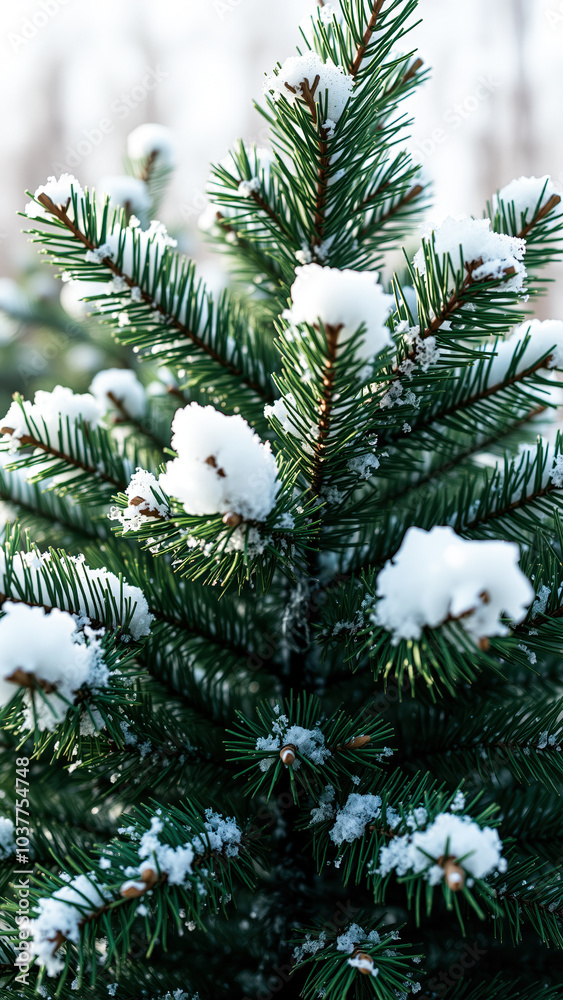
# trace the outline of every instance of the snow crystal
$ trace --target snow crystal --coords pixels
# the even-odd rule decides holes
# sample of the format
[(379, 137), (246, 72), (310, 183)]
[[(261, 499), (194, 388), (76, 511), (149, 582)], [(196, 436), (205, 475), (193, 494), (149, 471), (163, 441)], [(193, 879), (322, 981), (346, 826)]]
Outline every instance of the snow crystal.
[[(79, 607), (61, 608), (95, 620), (107, 614), (114, 625), (121, 625), (130, 614), (129, 632), (136, 639), (148, 635), (153, 618), (149, 611), (147, 601), (139, 587), (132, 586), (105, 568), (93, 569), (86, 564), (83, 555), (75, 556), (65, 555), (65, 561), (74, 574)], [(13, 594), (16, 598), (28, 589), (33, 593), (38, 604), (42, 601), (42, 595), (52, 587), (51, 553), (42, 553), (35, 548), (27, 552), (20, 551), (8, 560), (5, 553), (0, 548), (0, 591), (9, 597)], [(61, 603), (66, 603), (65, 595), (61, 592), (59, 599)], [(104, 594), (105, 590), (110, 596), (107, 600)]]
[(367, 942), (370, 944), (375, 945), (380, 942), (380, 936), (376, 929), (366, 934), (362, 927), (356, 923), (352, 923), (338, 936), (336, 944), (337, 950), (345, 953), (350, 954), (363, 942)]
[(329, 783), (319, 797), (318, 806), (311, 810), (311, 816), (310, 825), (312, 825), (323, 822), (332, 818), (334, 811), (335, 788)]
[(263, 443), (241, 415), (228, 416), (213, 407), (193, 403), (177, 411), (172, 424), (172, 446), (179, 456), (167, 464), (165, 473), (160, 478), (160, 484), (165, 491), (183, 504), (186, 514), (197, 515), (234, 513), (247, 520), (263, 521), (274, 508), (279, 488), (276, 463), (269, 443)]
[(102, 198), (108, 197), (113, 205), (126, 207), (129, 212), (137, 216), (143, 216), (150, 211), (151, 199), (147, 185), (144, 180), (128, 175), (114, 175), (102, 178), (98, 185), (98, 189), (102, 194)]
[[(224, 195), (232, 197), (233, 191), (230, 186), (226, 186), (221, 179), (213, 175), (207, 185), (206, 190), (210, 200), (198, 221), (199, 228), (205, 232), (211, 232), (219, 228), (217, 213), (227, 219), (240, 214), (240, 207), (224, 201)], [(262, 189), (267, 196), (270, 183), (270, 173), (272, 165), (275, 161), (271, 150), (264, 147), (247, 148), (241, 143), (240, 148), (255, 171), (255, 176), (249, 180), (243, 179), (239, 181), (238, 190), (243, 197), (250, 197), (253, 193)], [(218, 163), (235, 181), (239, 179), (239, 168), (231, 153)], [(254, 209), (252, 226), (254, 230), (263, 226)]]
[(482, 879), (494, 871), (506, 871), (506, 861), (501, 857), (502, 845), (497, 830), (489, 827), (482, 828), (468, 816), (461, 816), (450, 813), (442, 813), (425, 829), (392, 838), (389, 843), (381, 848), (377, 873), (384, 877), (394, 870), (400, 877), (410, 871), (417, 873), (425, 872), (425, 879), (435, 886), (444, 878), (445, 869), (436, 862), (447, 855), (458, 861), (472, 877)]
[[(38, 199), (41, 194), (45, 194), (54, 204), (66, 210), (70, 218), (80, 227), (83, 220), (82, 208), (81, 204), (84, 197), (84, 192), (78, 180), (71, 174), (63, 173), (58, 179), (53, 176), (49, 177), (46, 184), (39, 186), (34, 193), (34, 198)], [(25, 213), (29, 218), (51, 218), (50, 214), (43, 205), (33, 201), (26, 204)], [(77, 199), (78, 205), (78, 218), (74, 217), (72, 198), (73, 192)]]
[(426, 625), (434, 629), (450, 618), (458, 619), (465, 630), (477, 640), (485, 636), (506, 635), (509, 629), (499, 621), (499, 616), (504, 612), (515, 622), (521, 622), (533, 597), (533, 588), (518, 566), (519, 549), (517, 544), (495, 540), (468, 540), (458, 537), (450, 526), (436, 526), (429, 531), (414, 527), (409, 528), (398, 551), (379, 574), (377, 582), (378, 601), (373, 616), (373, 622), (393, 633), (393, 641), (396, 645), (402, 639), (418, 639)]
[(461, 812), (464, 810), (466, 802), (465, 796), (461, 790), (458, 790), (455, 795), (450, 808), (452, 812)]
[(16, 852), (16, 846), (14, 838), (14, 824), (12, 820), (6, 817), (0, 817), (0, 861), (4, 861)]
[(322, 931), (315, 939), (312, 935), (307, 934), (302, 944), (294, 949), (293, 953), (293, 957), (295, 964), (301, 962), (306, 955), (313, 955), (324, 948), (327, 942), (326, 932)]
[[(67, 612), (54, 609), (48, 614), (41, 608), (7, 602), (3, 606), (4, 615), (0, 620), (0, 704), (7, 704), (16, 692), (17, 679), (9, 680), (18, 672), (30, 676), (30, 683), (41, 682), (48, 686), (45, 696), (36, 698), (35, 709), (39, 729), (53, 729), (65, 716), (69, 703), (73, 702), (76, 692), (84, 685), (97, 688), (107, 686), (109, 673), (103, 662), (101, 640), (92, 633), (87, 644), (83, 633), (79, 632), (74, 617)], [(29, 722), (33, 727), (34, 715), (31, 709), (28, 713)], [(56, 690), (49, 692), (51, 686)]]
[(496, 213), (501, 200), (507, 208), (514, 202), (515, 219), (517, 226), (522, 228), (531, 221), (556, 192), (555, 186), (547, 174), (542, 177), (522, 177), (515, 179), (499, 190), (498, 195), (493, 195), (493, 208)]
[(551, 470), (550, 477), (551, 483), (558, 489), (563, 488), (563, 454), (559, 454), (554, 459), (553, 466)]
[(295, 324), (306, 323), (313, 325), (321, 321), (326, 326), (341, 327), (338, 336), (339, 345), (345, 344), (364, 324), (365, 332), (357, 347), (357, 356), (367, 361), (392, 344), (390, 332), (385, 324), (394, 304), (393, 296), (385, 293), (378, 281), (379, 273), (323, 267), (318, 264), (308, 264), (296, 268), (296, 279), (291, 288), (292, 307), (284, 313), (284, 317)]
[(127, 531), (138, 531), (142, 525), (147, 523), (155, 517), (166, 519), (171, 515), (167, 503), (160, 498), (161, 494), (158, 481), (153, 474), (138, 467), (125, 491), (130, 504), (124, 509), (115, 506), (110, 509), (109, 519), (121, 521), (124, 535)]
[(103, 411), (96, 399), (90, 394), (75, 394), (69, 388), (58, 385), (50, 392), (39, 390), (35, 393), (34, 401), (13, 402), (5, 415), (0, 421), (0, 432), (10, 439), (10, 451), (14, 452), (20, 447), (22, 439), (39, 434), (42, 442), (57, 448), (69, 448), (69, 433), (66, 425), (67, 417), (71, 427), (71, 440), (74, 435), (74, 423), (80, 419), (93, 428), (97, 427)]
[(129, 133), (127, 140), (127, 151), (131, 160), (136, 161), (145, 160), (156, 154), (159, 163), (168, 168), (173, 168), (175, 159), (172, 131), (165, 126), (152, 123), (144, 123), (137, 127)]
[[(301, 56), (289, 57), (277, 71), (267, 78), (264, 89), (265, 94), (273, 93), (275, 100), (283, 95), (292, 104), (297, 97), (303, 99), (304, 95), (303, 85), (312, 92), (316, 101), (322, 100), (326, 115), (332, 122), (338, 122), (353, 91), (353, 78), (345, 73), (342, 68), (330, 61), (324, 62), (317, 53), (311, 50)], [(324, 100), (326, 92), (329, 100)], [(317, 76), (319, 81), (315, 87)]]
[(545, 613), (548, 601), (551, 594), (551, 588), (545, 585), (543, 585), (540, 589), (533, 604), (531, 614), (532, 618), (534, 618)]
[(369, 794), (351, 793), (343, 807), (338, 810), (335, 823), (330, 832), (330, 838), (335, 844), (339, 845), (345, 842), (349, 843), (363, 835), (368, 824), (378, 818), (381, 812), (382, 799), (377, 795)]
[(104, 411), (115, 410), (122, 412), (117, 404), (120, 403), (128, 416), (134, 419), (140, 418), (145, 415), (147, 407), (146, 393), (144, 387), (133, 370), (113, 368), (100, 371), (95, 376), (89, 388), (90, 392), (95, 398)]
[(368, 453), (368, 454), (354, 458), (348, 461), (347, 468), (352, 472), (358, 475), (360, 479), (365, 480), (369, 479), (380, 466), (380, 461), (374, 454)]
[(64, 959), (54, 953), (55, 941), (58, 931), (70, 942), (78, 943), (82, 921), (107, 903), (107, 896), (104, 890), (96, 881), (94, 875), (79, 875), (57, 890), (51, 896), (39, 899), (36, 909), (38, 914), (30, 923), (33, 939), (30, 945), (31, 952), (37, 956), (37, 964), (46, 967), (47, 975), (54, 976), (64, 969)]
[[(526, 247), (525, 240), (492, 231), (490, 219), (456, 218), (449, 217), (435, 230), (428, 230), (424, 235), (428, 241), (433, 237), (435, 253), (441, 256), (450, 254), (455, 269), (458, 265), (461, 245), (464, 263), (468, 266), (480, 261), (481, 265), (473, 269), (472, 274), (474, 281), (483, 281), (503, 278), (508, 270), (513, 269), (515, 273), (504, 285), (508, 290), (523, 291), (526, 269), (522, 262)], [(422, 275), (426, 273), (426, 264), (423, 247), (414, 256), (414, 264)]]
[(283, 746), (290, 745), (294, 746), (300, 754), (318, 765), (323, 765), (331, 755), (329, 750), (325, 745), (324, 736), (320, 728), (308, 729), (296, 725), (290, 726), (287, 716), (281, 715), (272, 723), (272, 733), (265, 737), (259, 737), (256, 742), (256, 750), (280, 750)]

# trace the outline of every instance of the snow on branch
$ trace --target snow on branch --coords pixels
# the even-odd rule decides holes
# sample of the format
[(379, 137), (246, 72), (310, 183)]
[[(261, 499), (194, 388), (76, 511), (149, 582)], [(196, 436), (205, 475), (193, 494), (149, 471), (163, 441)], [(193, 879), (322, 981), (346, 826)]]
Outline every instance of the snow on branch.
[(32, 908), (31, 930), (33, 937), (31, 949), (50, 977), (63, 971), (65, 960), (58, 951), (67, 942), (78, 946), (84, 927), (103, 919), (128, 920), (129, 907), (138, 908), (142, 898), (149, 892), (149, 907), (154, 897), (152, 891), (157, 888), (167, 902), (167, 889), (171, 886), (171, 906), (180, 891), (183, 903), (190, 913), (197, 916), (204, 906), (215, 911), (226, 895), (231, 880), (230, 866), (238, 862), (249, 882), (250, 866), (243, 850), (243, 834), (234, 817), (225, 817), (209, 808), (200, 816), (188, 803), (179, 809), (139, 809), (129, 825), (120, 827), (119, 836), (103, 849), (96, 869), (72, 878), (64, 872), (50, 880), (60, 884), (50, 895), (40, 894), (38, 890)]
[[(502, 286), (506, 289), (523, 292), (526, 269), (523, 262), (526, 246), (524, 239), (492, 231), (490, 219), (448, 218), (437, 228), (426, 232), (425, 238), (430, 240), (433, 251), (440, 257), (451, 256), (454, 266), (461, 255), (465, 267), (473, 282), (507, 279)], [(425, 246), (416, 253), (413, 263), (421, 275), (426, 273)]]
[(509, 629), (500, 619), (504, 612), (516, 623), (522, 621), (534, 596), (533, 588), (518, 566), (519, 550), (517, 544), (494, 540), (467, 540), (460, 537), (449, 527), (434, 526), (429, 532), (413, 526), (408, 529), (398, 552), (385, 566), (377, 578), (376, 603), (372, 617), (374, 624), (392, 632), (394, 645), (404, 639), (419, 639), (425, 627), (436, 628), (448, 621), (457, 621), (478, 644), (488, 637), (508, 635)]
[[(233, 360), (238, 344), (225, 338), (218, 328), (219, 312), (201, 283), (196, 281), (193, 267), (186, 259), (170, 254), (176, 243), (168, 234), (162, 223), (153, 220), (145, 231), (134, 216), (125, 226), (120, 212), (96, 212), (94, 200), (71, 175), (64, 175), (58, 182), (54, 177), (36, 191), (33, 201), (26, 206), (26, 216), (41, 223), (48, 222), (56, 226), (55, 233), (39, 233), (48, 252), (65, 267), (68, 279), (92, 280), (92, 271), (100, 272), (99, 280), (107, 296), (107, 302), (97, 300), (97, 307), (106, 317), (124, 326), (131, 325), (133, 316), (137, 325), (154, 327), (163, 324), (178, 332), (194, 347), (262, 398), (269, 399), (269, 392)], [(68, 239), (80, 247), (83, 254), (70, 256), (63, 245)], [(227, 354), (215, 346), (220, 340), (227, 349)]]
[(366, 332), (358, 339), (357, 357), (370, 361), (383, 350), (393, 344), (386, 322), (394, 306), (394, 297), (384, 292), (377, 272), (325, 267), (313, 263), (296, 268), (296, 278), (291, 288), (292, 305), (284, 314), (284, 318), (295, 324), (305, 323), (315, 326), (321, 321), (325, 327), (338, 328), (338, 346), (342, 347), (363, 326)]
[(104, 658), (101, 637), (104, 631), (96, 632), (86, 625), (79, 627), (75, 618), (67, 612), (54, 608), (47, 614), (44, 609), (6, 601), (2, 607), (3, 616), (0, 620), (0, 705), (6, 705), (13, 699), (17, 687), (26, 689), (26, 710), (23, 726), (28, 729), (52, 730), (64, 717), (69, 706), (75, 703), (75, 698), (82, 687), (92, 691), (108, 686), (109, 674)]
[(182, 504), (186, 513), (193, 515), (222, 514), (226, 525), (239, 524), (243, 521), (264, 521), (274, 508), (280, 487), (276, 463), (268, 442), (263, 443), (245, 420), (239, 415), (228, 416), (213, 407), (193, 403), (176, 412), (172, 426), (173, 431), (172, 446), (179, 456), (167, 464), (165, 473), (159, 478), (159, 485)]
[(57, 608), (88, 619), (89, 623), (103, 623), (110, 627), (122, 628), (135, 639), (148, 636), (153, 618), (142, 591), (106, 569), (93, 569), (86, 564), (84, 557), (52, 552), (41, 553), (37, 548), (19, 552), (9, 539), (0, 549), (0, 602), (11, 601), (41, 607), (48, 611)]

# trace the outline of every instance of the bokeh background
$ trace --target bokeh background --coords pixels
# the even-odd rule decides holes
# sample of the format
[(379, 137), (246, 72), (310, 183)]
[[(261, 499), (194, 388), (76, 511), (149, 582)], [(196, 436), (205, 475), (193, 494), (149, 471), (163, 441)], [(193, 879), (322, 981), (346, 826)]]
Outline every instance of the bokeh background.
[[(183, 230), (182, 247), (200, 258), (208, 277), (219, 280), (197, 228), (197, 218), (205, 206), (205, 187), (210, 161), (221, 159), (236, 135), (265, 144), (264, 124), (251, 102), (261, 96), (264, 74), (293, 51), (298, 35), (298, 23), (309, 16), (314, 0), (114, 0), (6, 0), (0, 5), (2, 178), (0, 186), (0, 304), (17, 293), (8, 279), (22, 278), (28, 294), (49, 303), (58, 293), (46, 267), (37, 269), (35, 252), (21, 233), (22, 220), (15, 215), (25, 204), (24, 188), (34, 189), (50, 175), (68, 169), (84, 184), (95, 185), (102, 175), (121, 172), (127, 132), (146, 120), (169, 125), (176, 137), (178, 166), (161, 214), (170, 230)], [(421, 25), (412, 33), (409, 47), (417, 47), (433, 75), (406, 108), (413, 119), (411, 149), (436, 185), (432, 221), (454, 213), (481, 214), (491, 192), (517, 175), (550, 173), (563, 190), (563, 0), (426, 0), (420, 0)], [(41, 334), (4, 317), (0, 327), (0, 397), (8, 391), (8, 345), (17, 347), (18, 388), (27, 391), (30, 378), (21, 362), (22, 351), (39, 351), (31, 387), (52, 385), (65, 352), (60, 344), (50, 352), (42, 348)], [(540, 315), (563, 315), (563, 274), (537, 309)], [(96, 353), (77, 342), (69, 363), (85, 376), (97, 365)]]

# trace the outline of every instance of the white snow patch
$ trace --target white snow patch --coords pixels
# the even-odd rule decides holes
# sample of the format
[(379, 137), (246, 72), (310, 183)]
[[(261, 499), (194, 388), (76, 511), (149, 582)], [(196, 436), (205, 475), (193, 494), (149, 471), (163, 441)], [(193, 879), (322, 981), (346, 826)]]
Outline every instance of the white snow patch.
[(414, 527), (409, 528), (397, 553), (384, 567), (377, 578), (377, 595), (379, 599), (373, 614), (374, 623), (392, 632), (395, 645), (402, 639), (419, 639), (424, 627), (436, 628), (450, 618), (458, 619), (465, 630), (477, 640), (486, 636), (507, 635), (508, 629), (499, 619), (504, 612), (515, 622), (521, 622), (534, 596), (533, 587), (518, 567), (519, 547), (506, 541), (461, 539), (450, 526), (435, 526), (429, 531)]

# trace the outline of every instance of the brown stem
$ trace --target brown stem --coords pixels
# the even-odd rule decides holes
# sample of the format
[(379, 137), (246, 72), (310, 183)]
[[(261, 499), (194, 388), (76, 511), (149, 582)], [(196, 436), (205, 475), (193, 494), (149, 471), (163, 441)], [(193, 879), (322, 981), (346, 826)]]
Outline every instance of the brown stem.
[(255, 191), (251, 191), (251, 197), (261, 210), (265, 212), (286, 238), (291, 239), (291, 236), (285, 225), (273, 209), (265, 200), (259, 192)]
[(503, 517), (516, 510), (521, 509), (529, 504), (550, 494), (558, 489), (553, 483), (549, 482), (545, 486), (526, 495), (513, 502), (502, 507), (495, 511), (489, 513), (483, 518), (477, 518), (463, 525), (463, 531), (471, 531), (480, 526), (498, 518)]
[(341, 324), (337, 326), (326, 325), (325, 329), (327, 341), (327, 356), (323, 373), (323, 386), (322, 395), (319, 407), (318, 434), (314, 449), (313, 468), (311, 478), (311, 492), (315, 495), (319, 494), (323, 476), (323, 465), (325, 458), (326, 446), (330, 428), (333, 401), (336, 353), (339, 333), (342, 328)]
[[(358, 239), (362, 239), (372, 228), (379, 228), (383, 226), (398, 213), (401, 209), (407, 205), (422, 193), (424, 189), (422, 185), (416, 184), (413, 188), (404, 195), (398, 202), (391, 206), (388, 210), (375, 220), (363, 228), (358, 234)], [(388, 186), (387, 182), (366, 198), (363, 207), (368, 207), (371, 202)]]
[[(72, 457), (59, 450), (36, 439), (30, 435), (24, 435), (19, 440), (20, 446), (24, 447), (29, 446), (42, 451), (52, 457), (63, 461), (72, 467), (77, 468), (118, 488), (121, 492), (127, 485), (108, 474), (100, 471), (97, 467), (90, 466), (86, 463)], [(0, 434), (13, 434), (13, 428), (3, 427), (0, 430)]]
[[(269, 399), (269, 395), (264, 388), (245, 376), (243, 372), (230, 362), (223, 358), (217, 351), (194, 332), (186, 327), (158, 304), (154, 300), (148, 293), (141, 289), (140, 293), (142, 301), (168, 320), (170, 324), (204, 353), (241, 380), (250, 389), (265, 399)], [(64, 225), (83, 246), (90, 250), (100, 249), (82, 233), (72, 221), (63, 207), (55, 205), (49, 197), (43, 193), (37, 199), (48, 211)], [(100, 262), (117, 277), (125, 281), (129, 288), (138, 287), (133, 279), (124, 273), (110, 257), (106, 257)]]
[(359, 70), (374, 31), (375, 31), (377, 19), (385, 1), (383, 0), (374, 0), (371, 17), (361, 42), (358, 46), (356, 55), (350, 67), (350, 75), (355, 78)]
[(150, 182), (155, 164), (158, 157), (158, 150), (153, 150), (147, 158), (140, 174), (140, 179), (148, 184)]
[(540, 210), (531, 222), (526, 225), (519, 234), (519, 238), (526, 238), (535, 225), (548, 215), (550, 211), (558, 205), (561, 201), (560, 195), (554, 194)]

